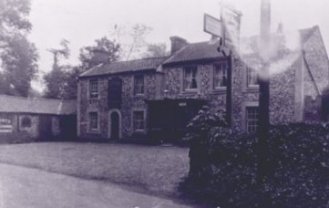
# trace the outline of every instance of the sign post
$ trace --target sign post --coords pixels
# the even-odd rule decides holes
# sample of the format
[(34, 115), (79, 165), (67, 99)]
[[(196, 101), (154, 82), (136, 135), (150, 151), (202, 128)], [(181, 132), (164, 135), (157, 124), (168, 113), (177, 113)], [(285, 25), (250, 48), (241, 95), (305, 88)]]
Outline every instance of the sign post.
[[(216, 37), (220, 38), (218, 50), (219, 53), (223, 53), (224, 57), (227, 57), (229, 53), (225, 52), (227, 49), (222, 47), (226, 45), (226, 41), (228, 41), (232, 48), (237, 47), (239, 43), (240, 23), (241, 13), (231, 9), (222, 7), (221, 20), (207, 14), (204, 15), (204, 31)], [(232, 57), (231, 55), (228, 59), (227, 81), (227, 87), (226, 85), (227, 90), (226, 95), (226, 120), (228, 125), (231, 126), (232, 122), (232, 69), (233, 65)]]
[(205, 14), (204, 17), (204, 31), (208, 33), (217, 37), (223, 38), (224, 33), (224, 29), (222, 21), (208, 14)]

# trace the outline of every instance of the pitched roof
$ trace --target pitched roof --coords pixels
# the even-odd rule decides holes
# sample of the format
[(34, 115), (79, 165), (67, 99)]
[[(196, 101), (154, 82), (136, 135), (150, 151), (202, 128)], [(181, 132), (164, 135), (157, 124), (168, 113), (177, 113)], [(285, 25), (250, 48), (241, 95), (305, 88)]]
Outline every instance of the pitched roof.
[[(218, 58), (222, 56), (217, 50), (219, 45), (219, 41), (207, 41), (205, 42), (192, 43), (185, 46), (174, 54), (163, 63), (165, 64), (169, 64), (186, 62), (191, 61), (209, 59)], [(259, 43), (259, 36), (250, 36), (252, 37), (241, 38), (240, 43), (239, 50), (242, 55), (254, 54), (258, 47)], [(305, 41), (309, 39), (314, 33), (314, 31), (319, 30), (318, 25), (313, 27), (299, 30), (299, 34), (301, 43), (305, 43)], [(283, 36), (278, 34), (273, 34), (272, 39), (274, 46), (279, 46), (280, 41), (282, 41)]]
[(41, 114), (64, 115), (76, 114), (76, 100), (63, 100), (65, 101), (55, 99), (33, 98), (28, 98), (12, 96), (4, 95), (0, 95), (0, 112), (11, 113), (26, 113)]
[(80, 77), (87, 77), (103, 75), (117, 74), (118, 73), (131, 72), (149, 70), (154, 70), (158, 68), (163, 62), (167, 57), (159, 57), (157, 58), (147, 58), (135, 60), (127, 61), (121, 61), (103, 65), (97, 66), (81, 74)]
[(221, 56), (221, 55), (217, 50), (217, 49), (219, 45), (219, 41), (206, 41), (204, 42), (192, 43), (185, 46), (165, 61), (164, 64), (170, 64), (174, 63), (191, 61), (207, 59), (217, 58)]

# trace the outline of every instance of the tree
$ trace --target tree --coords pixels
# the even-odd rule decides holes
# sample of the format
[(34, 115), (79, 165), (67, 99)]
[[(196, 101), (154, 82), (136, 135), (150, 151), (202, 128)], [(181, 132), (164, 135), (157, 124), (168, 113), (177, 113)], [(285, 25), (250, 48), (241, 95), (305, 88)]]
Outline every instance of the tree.
[(88, 46), (84, 47), (80, 49), (80, 56), (79, 56), (81, 63), (81, 67), (84, 71), (100, 64), (106, 64), (111, 63), (118, 60), (120, 55), (120, 44), (116, 43), (116, 42), (109, 39), (105, 36), (101, 38), (96, 40), (95, 41), (96, 45)]
[(0, 34), (1, 38), (8, 35), (13, 32), (15, 33), (28, 32), (31, 30), (32, 26), (28, 19), (29, 14), (30, 12), (31, 4), (30, 0), (0, 0)]
[(111, 36), (115, 38), (113, 39), (117, 42), (120, 43), (122, 49), (120, 54), (120, 58), (123, 60), (129, 60), (138, 58), (142, 57), (143, 54), (146, 50), (148, 45), (146, 40), (146, 36), (152, 31), (152, 28), (143, 24), (136, 24), (131, 27), (132, 28), (126, 29), (127, 28), (121, 26), (115, 25), (114, 29), (111, 33)]
[(163, 57), (168, 56), (168, 53), (166, 49), (166, 45), (164, 43), (161, 43), (157, 44), (148, 44), (147, 47), (147, 51), (145, 52), (143, 56), (144, 58), (155, 57)]
[(5, 50), (0, 53), (0, 58), (2, 62), (3, 71), (1, 73), (2, 78), (3, 76), (2, 85), (7, 86), (1, 89), (0, 92), (4, 94), (10, 94), (14, 95), (27, 96), (30, 88), (30, 84), (36, 73), (38, 68), (37, 64), (38, 56), (37, 51), (35, 46), (31, 43), (23, 36), (17, 33), (14, 37), (9, 38), (7, 42), (8, 46)]
[(70, 50), (68, 44), (69, 46), (69, 41), (63, 39), (60, 43), (61, 48), (56, 49), (54, 48), (48, 50), (49, 52), (53, 54), (53, 70), (59, 68), (59, 58), (62, 57), (66, 59), (69, 58), (70, 54)]
[(54, 55), (54, 61), (52, 71), (45, 75), (44, 78), (46, 85), (47, 91), (46, 89), (45, 97), (49, 98), (64, 99), (76, 99), (77, 95), (77, 90), (78, 76), (85, 71), (90, 69), (100, 64), (107, 64), (119, 60), (120, 45), (114, 41), (110, 40), (106, 37), (102, 37), (102, 38), (95, 40), (96, 45), (88, 46), (84, 47), (80, 49), (80, 55), (79, 57), (81, 62), (79, 66), (61, 65), (60, 62), (61, 58), (68, 58), (70, 51), (68, 45), (69, 41), (62, 41), (59, 48), (52, 49), (48, 50)]
[(34, 44), (30, 43), (26, 37), (32, 26), (28, 19), (28, 17), (30, 10), (30, 0), (0, 0), (0, 61), (1, 67), (0, 77), (1, 75), (0, 84), (1, 86), (0, 93), (24, 96), (27, 96), (30, 88), (30, 83), (37, 71), (37, 64), (38, 56), (36, 48)]
[(57, 98), (64, 99), (65, 97), (65, 93), (67, 82), (68, 72), (71, 68), (71, 66), (65, 65), (61, 65), (59, 62), (61, 57), (66, 59), (68, 58), (70, 54), (70, 50), (68, 45), (69, 43), (70, 42), (64, 39), (60, 42), (60, 46), (59, 48), (55, 48), (49, 49), (49, 52), (53, 54), (53, 65), (52, 69), (49, 73), (44, 76), (44, 79), (46, 84), (46, 88), (45, 97), (50, 98)]

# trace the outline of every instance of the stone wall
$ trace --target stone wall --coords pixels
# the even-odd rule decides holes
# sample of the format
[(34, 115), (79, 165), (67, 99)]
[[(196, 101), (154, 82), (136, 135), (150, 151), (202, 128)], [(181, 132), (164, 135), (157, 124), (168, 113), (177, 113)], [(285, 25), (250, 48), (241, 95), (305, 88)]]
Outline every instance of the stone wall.
[[(142, 110), (147, 112), (147, 107), (146, 100), (156, 99), (160, 97), (161, 79), (158, 73), (152, 72), (144, 72), (144, 95), (134, 95), (134, 77), (135, 73), (107, 76), (98, 78), (99, 82), (99, 99), (92, 102), (90, 102), (88, 93), (89, 79), (80, 79), (79, 82), (79, 110), (78, 122), (80, 134), (80, 137), (87, 138), (109, 138), (109, 112), (115, 110), (120, 112), (122, 120), (121, 121), (121, 134), (123, 138), (131, 137), (134, 136), (132, 121), (132, 114), (134, 110)], [(122, 79), (122, 102), (121, 109), (108, 109), (108, 80), (115, 77)], [(88, 131), (88, 112), (92, 112), (94, 111), (99, 113), (99, 125), (100, 127), (98, 131), (92, 132)]]
[[(26, 132), (30, 137), (34, 138), (38, 138), (39, 136), (39, 117), (35, 115), (20, 115), (18, 116), (17, 116), (19, 120), (19, 128), (17, 125), (17, 130), (19, 130), (21, 132)], [(23, 127), (22, 125), (22, 121), (24, 117), (28, 117), (31, 121), (31, 126), (29, 127)]]
[[(270, 120), (271, 124), (279, 124), (293, 122), (296, 120), (295, 104), (296, 84), (296, 70), (301, 69), (300, 61), (297, 61), (284, 71), (277, 74), (273, 74), (270, 78)], [(233, 83), (232, 89), (233, 93), (232, 102), (233, 126), (235, 131), (246, 131), (246, 107), (259, 106), (259, 87), (255, 87), (251, 88), (247, 87), (247, 64), (240, 59), (239, 57), (235, 56), (232, 61), (233, 67), (232, 75)]]
[(214, 62), (209, 63), (196, 65), (198, 70), (197, 75), (198, 89), (194, 92), (185, 92), (183, 88), (183, 80), (184, 66), (166, 67), (163, 68), (164, 76), (164, 87), (163, 91), (165, 92), (163, 95), (164, 98), (173, 99), (199, 99), (206, 100), (211, 108), (213, 112), (220, 111), (218, 110), (225, 111), (226, 109), (226, 90), (215, 90), (213, 87), (213, 67)]

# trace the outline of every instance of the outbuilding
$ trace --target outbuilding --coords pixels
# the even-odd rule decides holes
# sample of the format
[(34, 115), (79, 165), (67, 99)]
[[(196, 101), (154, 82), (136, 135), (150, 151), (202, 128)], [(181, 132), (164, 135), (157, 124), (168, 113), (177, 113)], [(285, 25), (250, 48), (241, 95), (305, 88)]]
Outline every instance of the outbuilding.
[(38, 98), (28, 98), (4, 95), (0, 95), (0, 136), (1, 142), (9, 142), (42, 141), (73, 138), (76, 136), (76, 100), (62, 100)]

